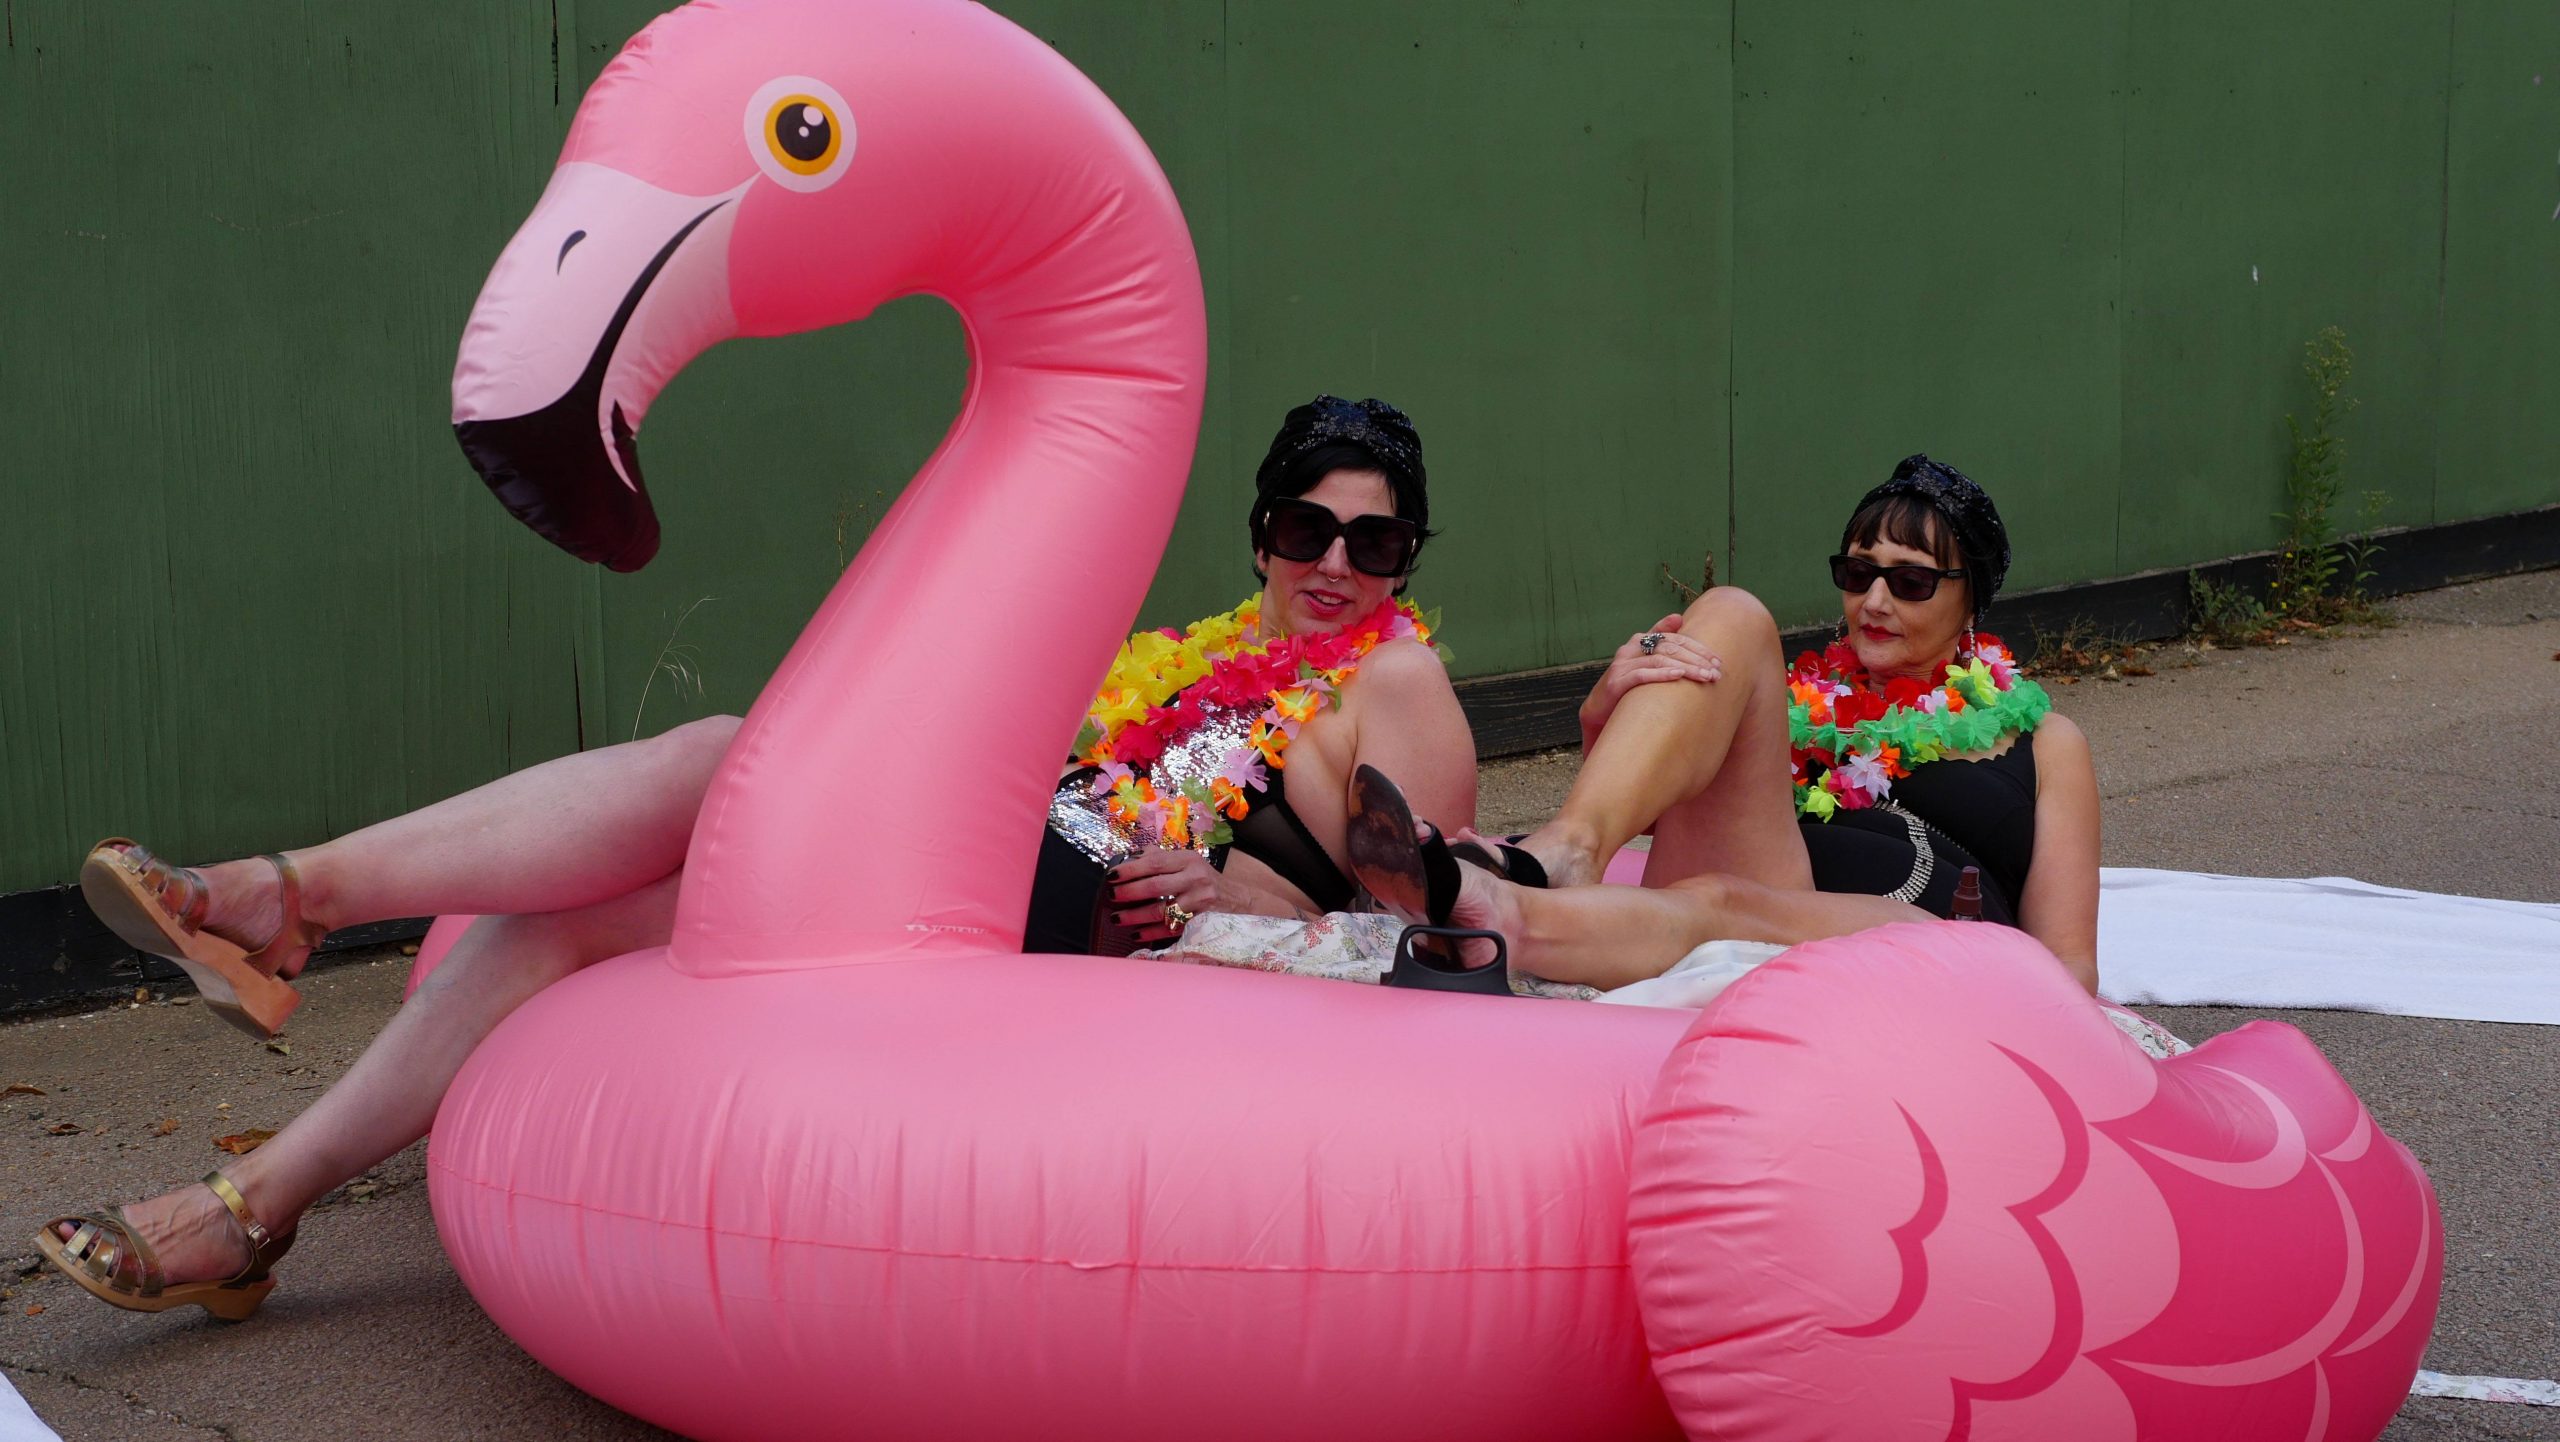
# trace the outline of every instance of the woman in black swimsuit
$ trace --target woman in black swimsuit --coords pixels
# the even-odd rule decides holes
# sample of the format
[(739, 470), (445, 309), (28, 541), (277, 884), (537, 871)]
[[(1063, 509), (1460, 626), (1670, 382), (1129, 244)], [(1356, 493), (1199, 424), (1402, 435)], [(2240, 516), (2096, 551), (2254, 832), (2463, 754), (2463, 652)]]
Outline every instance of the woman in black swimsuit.
[[(327, 930), (392, 917), (467, 913), (479, 917), (350, 1070), (272, 1140), (198, 1184), (103, 1214), (49, 1222), (37, 1245), (76, 1282), (115, 1306), (149, 1312), (192, 1303), (233, 1318), (254, 1310), (309, 1204), (424, 1135), (456, 1070), (489, 1030), (534, 993), (594, 962), (667, 942), (687, 846), (706, 788), (739, 722), (716, 716), (644, 741), (559, 758), (309, 849), (186, 870), (129, 841), (102, 842), (83, 869), (83, 891), (126, 941), (186, 965), (211, 1009), (255, 1033), (272, 1033), (300, 999), (287, 984)], [(1370, 763), (1412, 778), (1417, 800), (1452, 818), (1473, 817), (1476, 775), (1471, 737), (1441, 659), (1422, 640), (1398, 635), (1369, 649), (1332, 704), (1306, 717), (1238, 820), (1222, 869), (1203, 850), (1121, 847), (1111, 906), (1099, 904), (1106, 864), (1063, 844), (1055, 806), (1027, 926), (1027, 949), (1080, 949), (1107, 932), (1120, 948), (1167, 939), (1194, 911), (1233, 910), (1304, 915), (1348, 901), (1344, 843), (1346, 785), (1355, 767)], [(1378, 616), (1409, 573), (1428, 531), (1420, 440), (1395, 407), (1323, 397), (1291, 412), (1259, 474), (1251, 525), (1263, 636), (1329, 635)], [(880, 838), (847, 837), (847, 885), (860, 884), (859, 848)], [(1071, 772), (1059, 792), (1091, 795)]]
[[(1834, 808), (1829, 821), (1799, 820), (1789, 722), (1790, 685), (1770, 613), (1745, 591), (1719, 587), (1624, 645), (1584, 706), (1585, 766), (1558, 817), (1502, 853), (1515, 880), (1534, 874), (1554, 889), (1508, 884), (1478, 866), (1441, 867), (1440, 907), (1411, 907), (1503, 933), (1515, 965), (1546, 978), (1612, 987), (1656, 974), (1698, 944), (1723, 937), (1789, 943), (1950, 911), (1963, 867), (1981, 868), (1984, 919), (2015, 924), (2039, 938), (2083, 985), (2094, 991), (2098, 871), (2098, 790), (2085, 736), (2057, 713), (1975, 751), (1918, 763), (1892, 782), (1882, 804)], [(2009, 544), (1990, 498), (1954, 468), (1914, 455), (1863, 499), (1850, 518), (1832, 574), (1843, 593), (1844, 637), (1865, 689), (1926, 689), (1945, 680), (2008, 569)], [(1423, 895), (1423, 860), (1392, 833), (1368, 850), (1360, 875), (1380, 895)], [(1643, 832), (1653, 835), (1643, 889), (1593, 886), (1610, 856)], [(1354, 805), (1395, 818), (1399, 811), (1375, 780)]]

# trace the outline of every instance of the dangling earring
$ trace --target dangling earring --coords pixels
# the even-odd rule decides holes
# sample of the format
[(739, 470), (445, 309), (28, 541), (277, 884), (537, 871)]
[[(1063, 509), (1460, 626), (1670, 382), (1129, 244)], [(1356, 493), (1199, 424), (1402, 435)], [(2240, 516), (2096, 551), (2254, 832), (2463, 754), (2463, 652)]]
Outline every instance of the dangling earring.
[(1978, 648), (1974, 624), (1969, 621), (1965, 634), (1963, 652), (1963, 657), (1969, 660), (1977, 654)]
[(1845, 617), (1835, 622), (1833, 644), (1845, 644), (1846, 636), (1846, 622)]

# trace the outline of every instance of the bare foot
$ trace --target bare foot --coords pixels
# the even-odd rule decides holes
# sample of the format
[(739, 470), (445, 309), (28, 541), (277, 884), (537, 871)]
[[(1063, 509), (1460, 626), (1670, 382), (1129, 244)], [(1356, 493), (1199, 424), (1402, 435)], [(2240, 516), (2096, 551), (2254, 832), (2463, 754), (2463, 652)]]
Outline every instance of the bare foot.
[[(235, 1219), (211, 1189), (198, 1183), (123, 1208), (125, 1217), (155, 1254), (159, 1279), (165, 1284), (226, 1280), (242, 1272), (251, 1260), (251, 1244)], [(139, 1261), (128, 1248), (116, 1261), (118, 1280), (139, 1283)], [(67, 1243), (77, 1231), (77, 1222), (59, 1223), (56, 1234)]]
[[(1451, 910), (1450, 925), (1461, 928), (1494, 931), (1502, 936), (1511, 971), (1523, 971), (1522, 952), (1524, 933), (1516, 886), (1472, 864), (1462, 863), (1457, 868), (1460, 886)], [(1494, 960), (1493, 944), (1485, 941), (1469, 941), (1462, 944), (1462, 963), (1472, 968)]]
[[(261, 858), (250, 858), (195, 868), (209, 892), (204, 929), (253, 952), (276, 937), (284, 920), (281, 876), (273, 864)], [(297, 953), (287, 952), (276, 974), (288, 979), (298, 975), (308, 960), (308, 948)], [(303, 910), (307, 917), (313, 913), (306, 879)]]
[(1516, 844), (1537, 858), (1545, 870), (1549, 887), (1595, 885), (1602, 881), (1608, 858), (1600, 855), (1596, 838), (1566, 824), (1560, 818), (1530, 832)]

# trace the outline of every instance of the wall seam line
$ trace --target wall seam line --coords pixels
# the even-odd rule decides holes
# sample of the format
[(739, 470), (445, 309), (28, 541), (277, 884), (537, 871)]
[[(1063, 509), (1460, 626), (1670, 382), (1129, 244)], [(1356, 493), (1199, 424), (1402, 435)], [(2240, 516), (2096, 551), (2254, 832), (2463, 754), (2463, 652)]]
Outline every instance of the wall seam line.
[(1726, 293), (1726, 393), (1724, 399), (1727, 439), (1725, 583), (1730, 584), (1738, 569), (1739, 538), (1738, 523), (1739, 470), (1738, 466), (1737, 337), (1741, 291), (1736, 283), (1739, 271), (1737, 216), (1740, 210), (1739, 73), (1739, 20), (1744, 0), (1730, 0), (1728, 13), (1727, 88), (1727, 198), (1723, 223), (1725, 228), (1724, 263)]
[(2448, 29), (2440, 174), (2438, 289), (2435, 317), (2434, 394), (2430, 408), (2436, 425), (2435, 443), (2430, 448), (2427, 520), (2431, 523), (2442, 521), (2443, 437), (2447, 331), (2446, 318), (2449, 278), (2451, 146), (2457, 54), (2459, 0), (2448, 0)]
[(2123, 39), (2119, 126), (2119, 180), (2117, 312), (2118, 366), (2116, 388), (2118, 415), (2118, 457), (2112, 534), (2114, 565), (2119, 574), (2126, 569), (2124, 510), (2131, 490), (2129, 396), (2131, 378), (2128, 350), (2130, 344), (2132, 291), (2129, 280), (2130, 138), (2134, 112), (2135, 69), (2133, 0), (2123, 6)]

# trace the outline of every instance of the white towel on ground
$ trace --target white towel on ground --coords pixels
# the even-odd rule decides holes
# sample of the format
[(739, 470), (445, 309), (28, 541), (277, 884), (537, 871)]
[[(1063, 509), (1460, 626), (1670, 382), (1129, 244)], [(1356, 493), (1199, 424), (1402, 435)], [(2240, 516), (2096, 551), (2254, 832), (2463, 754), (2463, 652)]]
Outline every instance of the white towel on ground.
[(2346, 878), (2276, 879), (2109, 867), (2102, 872), (2099, 956), (2102, 994), (2127, 1005), (2212, 1005), (2364, 1011), (2463, 1020), (2560, 1024), (2560, 904), (2515, 902), (2388, 888)]
[(4, 1373), (0, 1373), (0, 1442), (61, 1442), (60, 1437), (42, 1422), (14, 1388)]

